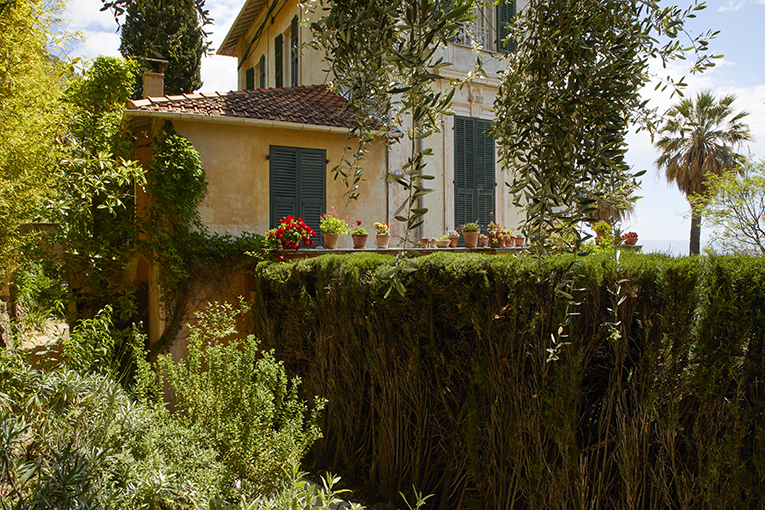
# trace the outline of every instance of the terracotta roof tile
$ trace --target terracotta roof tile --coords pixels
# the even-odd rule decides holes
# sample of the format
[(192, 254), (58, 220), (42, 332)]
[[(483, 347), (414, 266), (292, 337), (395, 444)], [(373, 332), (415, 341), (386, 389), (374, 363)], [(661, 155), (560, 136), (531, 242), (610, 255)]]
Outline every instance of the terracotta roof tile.
[(267, 120), (316, 125), (349, 128), (353, 127), (352, 115), (342, 111), (347, 103), (342, 97), (329, 91), (325, 85), (316, 85), (285, 88), (251, 90), (225, 93), (183, 95), (179, 96), (168, 96), (129, 101), (128, 108), (132, 112), (174, 113)]

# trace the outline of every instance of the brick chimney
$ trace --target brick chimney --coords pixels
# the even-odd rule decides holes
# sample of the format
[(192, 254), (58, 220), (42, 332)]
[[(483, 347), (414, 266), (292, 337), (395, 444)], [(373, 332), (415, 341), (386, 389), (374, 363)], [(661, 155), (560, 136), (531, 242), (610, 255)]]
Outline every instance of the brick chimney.
[(164, 72), (169, 62), (165, 60), (147, 58), (143, 60), (146, 65), (150, 66), (150, 69), (143, 76), (143, 98), (154, 97), (159, 97), (164, 96)]

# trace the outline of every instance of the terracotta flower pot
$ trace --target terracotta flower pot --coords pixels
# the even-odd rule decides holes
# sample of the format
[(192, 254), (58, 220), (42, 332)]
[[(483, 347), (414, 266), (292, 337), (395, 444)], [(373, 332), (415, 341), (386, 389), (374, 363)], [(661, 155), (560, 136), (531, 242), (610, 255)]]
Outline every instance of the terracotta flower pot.
[(352, 236), (354, 247), (354, 249), (364, 249), (367, 241), (368, 235), (353, 234)]
[(626, 237), (628, 238), (623, 238), (623, 243), (627, 245), (634, 245), (637, 243), (638, 239), (639, 238), (633, 237)]
[(479, 246), (482, 247), (488, 247), (489, 243), (489, 238), (487, 237), (479, 237)]
[(382, 249), (388, 248), (389, 246), (390, 239), (391, 235), (385, 235), (380, 234), (376, 235), (376, 240), (377, 248)]
[(325, 249), (336, 249), (338, 244), (339, 234), (325, 233), (323, 235)]
[(450, 246), (450, 244), (451, 240), (449, 239), (446, 240), (438, 239), (437, 238), (436, 243), (437, 248), (446, 248)]
[(522, 237), (514, 237), (514, 243), (515, 247), (522, 247), (523, 245), (524, 238)]
[(450, 242), (449, 247), (452, 248), (456, 248), (458, 245), (459, 240), (459, 236), (455, 236), (457, 237), (450, 237)]
[(463, 232), (463, 236), (465, 244), (465, 247), (469, 248), (473, 248), (477, 247), (478, 243), (478, 238), (480, 234), (479, 232)]

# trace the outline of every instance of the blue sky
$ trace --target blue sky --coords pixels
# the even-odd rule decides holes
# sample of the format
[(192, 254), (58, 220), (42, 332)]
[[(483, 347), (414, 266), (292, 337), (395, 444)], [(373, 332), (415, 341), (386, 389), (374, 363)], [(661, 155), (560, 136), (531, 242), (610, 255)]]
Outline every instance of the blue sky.
[[(696, 76), (686, 74), (687, 62), (674, 63), (666, 70), (657, 65), (651, 68), (659, 75), (686, 76), (686, 96), (702, 90), (710, 90), (717, 95), (736, 93), (735, 109), (751, 112), (747, 119), (755, 140), (749, 147), (754, 158), (765, 158), (765, 68), (764, 45), (765, 0), (712, 0), (686, 27), (693, 36), (711, 29), (721, 32), (709, 45), (714, 53), (724, 55), (711, 70)], [(676, 255), (687, 253), (690, 222), (688, 205), (684, 195), (666, 183), (664, 177), (655, 170), (654, 162), (658, 155), (646, 133), (629, 135), (628, 163), (636, 169), (649, 170), (642, 178), (641, 200), (637, 203), (635, 215), (624, 223), (623, 228), (638, 233), (647, 250), (668, 251)], [(101, 0), (73, 0), (68, 9), (69, 31), (81, 31), (86, 40), (71, 47), (69, 57), (84, 56), (91, 59), (100, 54), (119, 56), (119, 36), (116, 23), (109, 12), (100, 12)], [(236, 86), (236, 60), (230, 57), (210, 56), (203, 59), (202, 70), (203, 92), (228, 91)], [(216, 23), (210, 30), (213, 47), (220, 45), (245, 0), (207, 0), (206, 5)], [(678, 100), (667, 93), (655, 92), (651, 85), (643, 93), (662, 112)], [(702, 247), (709, 234), (702, 228)]]

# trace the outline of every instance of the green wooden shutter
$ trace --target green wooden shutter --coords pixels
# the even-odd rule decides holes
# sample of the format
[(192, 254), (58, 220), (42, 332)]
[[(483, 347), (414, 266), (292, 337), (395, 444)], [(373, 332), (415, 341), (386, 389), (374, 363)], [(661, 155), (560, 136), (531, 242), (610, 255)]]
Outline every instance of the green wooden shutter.
[(299, 184), (300, 193), (299, 198), (299, 213), (303, 220), (318, 234), (313, 238), (314, 244), (321, 244), (319, 224), (319, 217), (326, 212), (326, 154), (324, 150), (300, 149)]
[(491, 127), (491, 121), (483, 119), (475, 119), (476, 139), (480, 141), (476, 150), (477, 162), (475, 169), (476, 199), (475, 219), (485, 233), (489, 222), (493, 219), (495, 207), (495, 190), (496, 186), (495, 167), (495, 146), (493, 138), (486, 133)]
[(497, 35), (498, 33), (497, 46), (499, 52), (512, 52), (516, 51), (517, 45), (515, 40), (505, 41), (510, 33), (508, 27), (517, 13), (516, 5), (516, 1), (512, 0), (501, 0), (497, 6)]
[(255, 88), (254, 71), (254, 69), (255, 68), (251, 67), (245, 70), (245, 89), (247, 90), (251, 90)]
[(290, 215), (302, 218), (317, 234), (313, 239), (314, 244), (320, 244), (319, 216), (326, 211), (326, 152), (322, 150), (288, 147), (270, 146), (270, 227), (275, 228), (281, 218)]
[(291, 86), (298, 86), (298, 45), (299, 25), (297, 16), (294, 16), (291, 22), (290, 49), (290, 60), (291, 66), (290, 82)]
[(261, 55), (259, 63), (259, 88), (262, 89), (266, 88), (266, 72), (265, 55)]
[(270, 169), (269, 183), (270, 187), (270, 228), (276, 228), (280, 219), (291, 214), (295, 216), (298, 212), (298, 150), (295, 148), (271, 146), (269, 155)]
[(485, 132), (491, 127), (491, 122), (484, 119), (476, 119), (456, 116), (455, 121), (454, 137), (455, 157), (455, 224), (459, 226), (469, 222), (478, 222), (484, 232), (488, 224), (493, 218), (495, 207), (495, 166), (494, 139)]
[(283, 35), (279, 34), (275, 39), (274, 46), (275, 70), (275, 87), (278, 88), (283, 87)]

